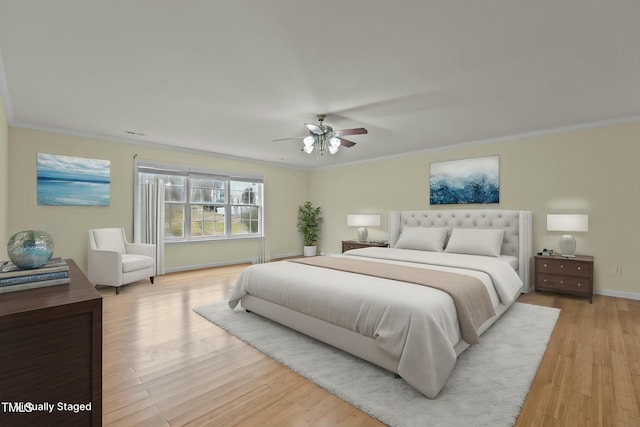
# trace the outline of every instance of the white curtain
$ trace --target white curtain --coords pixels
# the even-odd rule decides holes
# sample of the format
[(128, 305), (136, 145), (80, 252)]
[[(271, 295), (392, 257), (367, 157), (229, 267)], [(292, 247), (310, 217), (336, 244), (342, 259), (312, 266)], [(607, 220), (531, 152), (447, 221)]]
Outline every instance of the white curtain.
[(140, 243), (151, 243), (156, 245), (155, 262), (155, 274), (160, 275), (164, 274), (164, 220), (165, 186), (162, 179), (156, 179), (155, 182), (145, 182), (141, 187), (140, 202)]
[(269, 252), (267, 239), (266, 235), (261, 238), (258, 239), (259, 245), (258, 251), (258, 255), (255, 262), (257, 264), (265, 263), (270, 261), (270, 256)]

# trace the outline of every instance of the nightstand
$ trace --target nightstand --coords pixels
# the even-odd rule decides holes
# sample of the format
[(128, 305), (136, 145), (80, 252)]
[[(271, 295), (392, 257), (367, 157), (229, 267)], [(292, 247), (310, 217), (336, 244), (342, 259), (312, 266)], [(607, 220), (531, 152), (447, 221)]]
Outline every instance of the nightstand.
[(371, 241), (361, 242), (354, 240), (346, 240), (342, 242), (342, 251), (343, 253), (349, 250), (354, 249), (372, 247), (389, 247), (388, 242)]
[(589, 298), (589, 302), (592, 303), (593, 291), (593, 257), (580, 255), (572, 258), (557, 256), (543, 256), (537, 255), (534, 257), (535, 269), (535, 290), (554, 292), (585, 297)]

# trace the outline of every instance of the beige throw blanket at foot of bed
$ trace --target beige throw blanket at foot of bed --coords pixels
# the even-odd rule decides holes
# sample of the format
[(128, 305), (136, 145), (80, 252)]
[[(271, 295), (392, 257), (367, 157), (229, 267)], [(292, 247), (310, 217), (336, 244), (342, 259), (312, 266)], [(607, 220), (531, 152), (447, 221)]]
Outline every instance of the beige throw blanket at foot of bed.
[(479, 344), (478, 330), (481, 325), (496, 314), (487, 291), (483, 283), (477, 278), (460, 274), (429, 269), (381, 263), (327, 256), (321, 257), (299, 258), (287, 261), (320, 267), (412, 283), (441, 290), (449, 294), (452, 298), (456, 308), (463, 340), (470, 344)]

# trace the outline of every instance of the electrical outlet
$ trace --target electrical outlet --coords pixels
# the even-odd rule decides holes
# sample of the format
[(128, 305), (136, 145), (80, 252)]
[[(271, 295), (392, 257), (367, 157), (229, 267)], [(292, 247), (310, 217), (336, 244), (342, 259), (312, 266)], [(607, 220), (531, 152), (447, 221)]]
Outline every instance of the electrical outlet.
[(614, 266), (613, 271), (613, 275), (622, 275), (622, 266)]

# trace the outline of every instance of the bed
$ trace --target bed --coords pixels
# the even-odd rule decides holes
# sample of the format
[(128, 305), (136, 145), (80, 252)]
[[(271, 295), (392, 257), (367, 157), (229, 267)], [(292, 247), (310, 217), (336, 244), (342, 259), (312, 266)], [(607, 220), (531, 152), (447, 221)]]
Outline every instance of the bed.
[(390, 212), (389, 217), (389, 248), (374, 247), (350, 250), (343, 254), (281, 261), (249, 266), (240, 275), (229, 297), (230, 308), (241, 307), (327, 343), (397, 374), (427, 397), (436, 398), (454, 367), (458, 356), (471, 345), (512, 305), (521, 293), (530, 291), (531, 215), (529, 211), (476, 209), (472, 210), (435, 210)]

